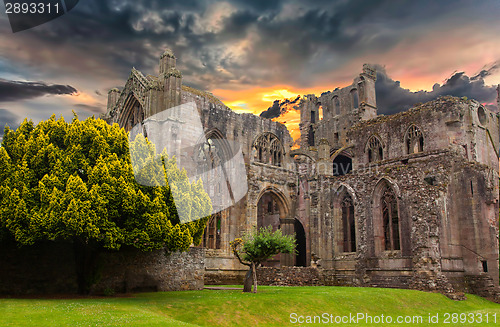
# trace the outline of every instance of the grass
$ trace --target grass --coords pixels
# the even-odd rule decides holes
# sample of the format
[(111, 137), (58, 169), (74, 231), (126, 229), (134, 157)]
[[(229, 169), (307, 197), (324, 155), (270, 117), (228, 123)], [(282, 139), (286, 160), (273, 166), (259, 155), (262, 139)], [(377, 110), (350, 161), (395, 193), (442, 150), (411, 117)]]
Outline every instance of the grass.
[[(295, 312), (299, 316), (320, 316), (325, 313), (335, 316), (363, 313), (372, 316), (390, 315), (394, 320), (399, 316), (422, 316), (423, 324), (376, 324), (361, 320), (350, 326), (372, 326), (376, 325), (401, 326), (500, 326), (500, 305), (469, 294), (466, 301), (453, 301), (440, 294), (394, 289), (329, 287), (260, 287), (257, 294), (245, 293), (235, 290), (214, 290), (148, 293), (138, 294), (128, 297), (57, 299), (16, 299), (8, 298), (0, 299), (0, 326), (190, 326), (250, 326), (259, 325), (272, 326), (301, 325), (291, 323), (290, 315)], [(481, 323), (454, 323), (444, 324), (445, 313), (454, 313), (475, 314), (476, 322), (479, 314), (484, 319)], [(433, 316), (439, 314), (439, 323), (428, 324), (429, 313)], [(485, 323), (487, 313), (490, 321)], [(492, 321), (497, 314), (497, 322)], [(309, 326), (315, 324), (300, 324)]]

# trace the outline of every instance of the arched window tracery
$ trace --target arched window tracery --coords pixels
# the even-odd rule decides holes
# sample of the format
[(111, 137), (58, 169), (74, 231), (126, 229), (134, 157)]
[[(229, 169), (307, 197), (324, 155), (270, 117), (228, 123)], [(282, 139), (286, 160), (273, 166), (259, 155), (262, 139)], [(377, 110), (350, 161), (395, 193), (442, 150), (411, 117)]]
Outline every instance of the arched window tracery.
[(400, 246), (399, 217), (397, 200), (393, 190), (387, 185), (382, 195), (381, 202), (382, 217), (384, 236), (384, 247), (386, 251), (400, 250)]
[(280, 141), (274, 134), (270, 133), (265, 133), (260, 136), (257, 139), (254, 143), (254, 149), (255, 155), (254, 157), (255, 161), (263, 163), (277, 166), (281, 166), (283, 160), (284, 150), (282, 145)]
[(350, 195), (346, 192), (341, 203), (342, 221), (342, 226), (343, 248), (343, 252), (356, 252), (356, 232), (354, 212), (354, 206), (353, 201)]
[(368, 162), (372, 162), (379, 161), (384, 159), (383, 149), (382, 144), (379, 138), (375, 136), (371, 136), (367, 143), (367, 148)]
[(424, 139), (423, 134), (420, 129), (416, 126), (415, 125), (411, 125), (408, 129), (405, 135), (405, 145), (407, 154), (418, 153), (423, 151), (424, 145)]
[(221, 249), (222, 227), (222, 215), (219, 211), (219, 213), (213, 214), (210, 219), (205, 229), (203, 239), (203, 247), (210, 249)]

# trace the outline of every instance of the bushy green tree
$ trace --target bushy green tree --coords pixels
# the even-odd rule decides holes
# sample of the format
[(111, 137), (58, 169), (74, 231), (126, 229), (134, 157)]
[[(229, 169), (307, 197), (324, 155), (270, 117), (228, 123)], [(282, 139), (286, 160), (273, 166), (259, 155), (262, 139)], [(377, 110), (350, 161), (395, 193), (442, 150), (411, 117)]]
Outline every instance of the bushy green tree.
[[(36, 125), (26, 119), (15, 132), (6, 126), (0, 154), (0, 241), (14, 241), (20, 245), (30, 245), (45, 241), (59, 241), (71, 243), (75, 251), (79, 293), (87, 293), (90, 288), (98, 254), (102, 249), (118, 250), (123, 246), (129, 246), (145, 251), (164, 248), (168, 251), (186, 251), (192, 243), (200, 244), (207, 219), (200, 219), (180, 224), (170, 187), (181, 188), (185, 195), (184, 206), (193, 217), (207, 217), (211, 210), (211, 203), (200, 182), (190, 184), (185, 172), (178, 169), (174, 158), (169, 159), (165, 153), (159, 162), (153, 147), (141, 134), (129, 146), (134, 148), (133, 153), (143, 153), (142, 159), (146, 166), (176, 174), (176, 184), (157, 187), (139, 185), (135, 180), (131, 164), (127, 133), (116, 124), (111, 126), (102, 120), (91, 118), (80, 122), (76, 116), (71, 123), (53, 117)], [(156, 174), (150, 178), (166, 178), (164, 174)], [(142, 169), (141, 174), (147, 174), (149, 169)]]
[(296, 241), (294, 235), (283, 235), (280, 229), (273, 231), (271, 226), (267, 226), (246, 235), (242, 238), (238, 238), (230, 243), (233, 252), (240, 262), (244, 265), (249, 266), (249, 270), (245, 277), (244, 292), (250, 292), (253, 283), (253, 293), (257, 292), (257, 269), (261, 263), (280, 253), (295, 253)]

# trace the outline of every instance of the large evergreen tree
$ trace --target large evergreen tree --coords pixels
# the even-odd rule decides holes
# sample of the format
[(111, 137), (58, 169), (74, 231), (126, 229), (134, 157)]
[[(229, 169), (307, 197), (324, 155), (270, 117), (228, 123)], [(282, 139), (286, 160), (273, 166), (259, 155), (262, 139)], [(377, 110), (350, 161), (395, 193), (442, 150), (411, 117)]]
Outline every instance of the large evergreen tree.
[[(36, 125), (26, 119), (16, 131), (6, 127), (0, 153), (0, 241), (14, 241), (20, 245), (32, 245), (38, 242), (49, 241), (69, 242), (74, 246), (79, 288), (81, 294), (89, 291), (98, 253), (103, 249), (119, 250), (123, 246), (130, 246), (145, 251), (164, 248), (168, 251), (186, 251), (192, 243), (199, 245), (207, 219), (194, 219), (208, 216), (211, 210), (210, 200), (200, 183), (190, 183), (184, 171), (178, 169), (173, 158), (169, 159), (164, 153), (159, 161), (153, 146), (140, 134), (130, 146), (135, 154), (141, 154), (143, 168), (141, 174), (151, 174), (150, 178), (166, 178), (164, 174), (151, 173), (158, 170), (176, 175), (176, 185), (157, 187), (139, 185), (135, 180), (131, 164), (127, 133), (116, 124), (112, 126), (99, 119), (90, 118), (81, 122), (75, 117), (71, 123), (53, 117)], [(170, 188), (184, 191), (183, 208), (194, 218), (186, 223), (180, 224)]]

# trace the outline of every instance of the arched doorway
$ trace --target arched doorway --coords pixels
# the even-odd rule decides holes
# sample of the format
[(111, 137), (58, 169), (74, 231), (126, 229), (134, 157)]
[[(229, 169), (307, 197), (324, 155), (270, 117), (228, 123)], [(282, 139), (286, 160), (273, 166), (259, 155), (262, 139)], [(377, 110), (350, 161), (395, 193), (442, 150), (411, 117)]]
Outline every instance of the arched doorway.
[(293, 218), (289, 218), (289, 212), (286, 200), (280, 192), (273, 189), (268, 189), (262, 193), (259, 199), (257, 207), (257, 227), (260, 228), (268, 226), (272, 226), (273, 231), (281, 228), (283, 235), (290, 235), (295, 234), (298, 236), (297, 241), (297, 250), (299, 250), (299, 243), (300, 245), (300, 252), (298, 255), (290, 254), (278, 254), (261, 265), (270, 267), (291, 266), (297, 265), (297, 261), (301, 265), (306, 265), (306, 234), (302, 225), (302, 224)]
[(296, 242), (296, 249), (297, 253), (295, 257), (295, 266), (300, 266), (304, 267), (307, 266), (306, 255), (306, 236), (305, 231), (301, 222), (297, 219), (295, 219), (294, 230), (295, 228)]
[(258, 229), (267, 226), (271, 225), (274, 231), (280, 228), (280, 220), (282, 208), (279, 200), (273, 192), (267, 192), (261, 196), (258, 205), (258, 214), (257, 225)]

